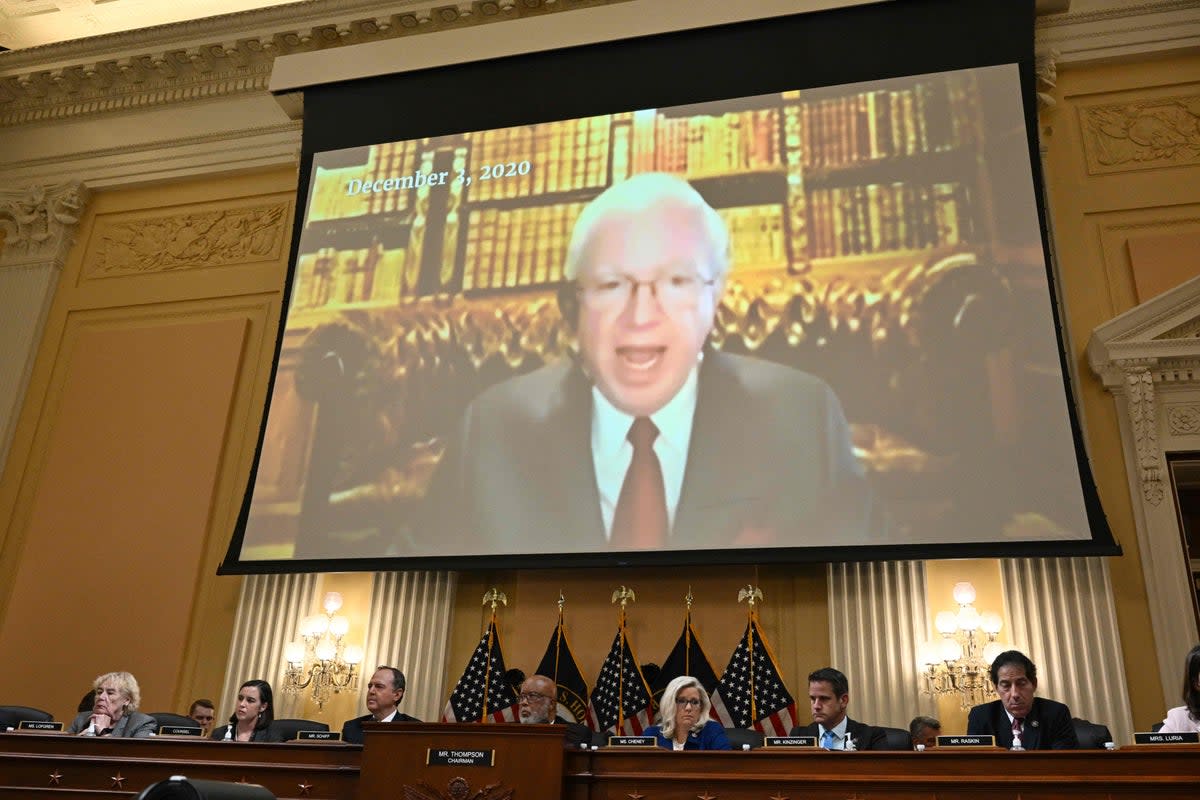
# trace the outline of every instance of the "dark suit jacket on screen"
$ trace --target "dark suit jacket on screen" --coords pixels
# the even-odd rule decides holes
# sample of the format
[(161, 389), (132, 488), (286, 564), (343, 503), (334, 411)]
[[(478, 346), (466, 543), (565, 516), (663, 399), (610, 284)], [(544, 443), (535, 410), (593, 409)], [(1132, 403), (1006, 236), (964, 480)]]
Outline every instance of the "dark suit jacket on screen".
[[(852, 738), (857, 750), (871, 750), (880, 749), (885, 742), (884, 730), (847, 718), (846, 734)], [(818, 746), (821, 733), (818, 725), (814, 722), (806, 726), (796, 726), (790, 731), (789, 736), (813, 736), (818, 737)]]
[[(672, 549), (863, 544), (874, 542), (870, 493), (863, 472), (850, 447), (849, 428), (836, 396), (824, 382), (799, 370), (756, 359), (708, 351), (700, 366), (691, 443), (670, 545)], [(566, 359), (491, 387), (468, 407), (459, 435), (449, 446), (429, 491), (425, 520), (418, 527), (413, 555), (602, 551), (607, 549), (590, 445), (592, 405), (592, 385), (578, 366)]]
[[(371, 713), (345, 722), (342, 729), (342, 741), (351, 743), (362, 744), (364, 739), (363, 723), (375, 721)], [(398, 711), (391, 721), (392, 723), (407, 722), (421, 722), (421, 720)]]
[[(1035, 696), (1029, 715), (1025, 719), (1022, 747), (1027, 750), (1074, 749), (1079, 746), (1068, 706), (1062, 703)], [(1011, 748), (1013, 742), (1011, 722), (1000, 699), (992, 702), (973, 707), (968, 714), (968, 735), (993, 735), (999, 747)]]

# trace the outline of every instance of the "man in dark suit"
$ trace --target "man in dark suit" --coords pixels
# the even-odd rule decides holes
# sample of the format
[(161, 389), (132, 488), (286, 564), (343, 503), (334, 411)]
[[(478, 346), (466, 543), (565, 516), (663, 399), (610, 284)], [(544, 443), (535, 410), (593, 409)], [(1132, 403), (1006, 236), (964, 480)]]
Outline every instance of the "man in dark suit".
[(591, 741), (591, 730), (584, 725), (569, 721), (557, 714), (557, 688), (553, 680), (546, 676), (536, 674), (529, 677), (521, 684), (519, 694), (519, 721), (523, 724), (553, 724), (566, 726), (564, 745), (568, 747), (575, 747)]
[(1036, 665), (1020, 651), (1009, 650), (996, 657), (990, 667), (990, 679), (1000, 699), (973, 707), (968, 716), (968, 735), (993, 735), (999, 747), (1029, 749), (1076, 749), (1078, 745), (1070, 711), (1066, 705), (1052, 700), (1035, 697), (1037, 686)]
[(342, 740), (349, 743), (362, 744), (364, 736), (363, 724), (369, 722), (418, 722), (422, 721), (399, 711), (397, 707), (404, 695), (406, 681), (402, 671), (397, 668), (388, 666), (379, 666), (373, 674), (367, 687), (366, 705), (370, 713), (345, 722), (342, 731)]
[(864, 469), (852, 452), (848, 425), (834, 391), (817, 377), (766, 361), (717, 352), (706, 345), (730, 264), (729, 235), (720, 217), (686, 181), (669, 175), (641, 174), (608, 188), (581, 213), (571, 238), (564, 270), (570, 284), (560, 293), (560, 306), (578, 341), (578, 359), (561, 361), (487, 389), (467, 410), (458, 436), (450, 443), (430, 490), (426, 524), (419, 525), (413, 554), (478, 554), (868, 544), (876, 540)]
[(886, 737), (881, 729), (850, 719), (847, 715), (849, 700), (848, 680), (842, 672), (831, 667), (825, 667), (809, 674), (809, 696), (813, 723), (806, 726), (796, 726), (789, 734), (793, 736), (816, 736), (820, 747), (830, 750), (864, 750), (883, 749)]

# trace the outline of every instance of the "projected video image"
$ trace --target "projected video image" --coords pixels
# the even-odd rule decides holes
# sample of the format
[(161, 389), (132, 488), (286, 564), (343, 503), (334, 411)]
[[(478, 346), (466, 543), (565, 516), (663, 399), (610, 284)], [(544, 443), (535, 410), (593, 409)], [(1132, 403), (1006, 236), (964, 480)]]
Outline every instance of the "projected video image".
[(477, 131), (316, 154), (281, 354), (242, 550), (242, 560), (528, 556), (693, 551), (721, 554), (745, 550), (1068, 540), (1089, 539), (1060, 369), (1015, 65), (1001, 66)]

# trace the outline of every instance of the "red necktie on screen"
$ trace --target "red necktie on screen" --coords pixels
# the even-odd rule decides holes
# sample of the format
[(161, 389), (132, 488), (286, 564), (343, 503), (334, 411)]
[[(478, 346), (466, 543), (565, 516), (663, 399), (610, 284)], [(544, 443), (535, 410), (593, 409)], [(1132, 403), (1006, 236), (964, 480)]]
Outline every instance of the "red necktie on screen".
[(649, 418), (638, 416), (630, 427), (627, 437), (633, 448), (632, 458), (623, 483), (614, 514), (611, 539), (612, 546), (617, 549), (653, 549), (665, 546), (668, 528), (664, 483), (660, 463), (652, 446), (659, 431)]
[(1013, 718), (1012, 725), (1013, 743), (1013, 747), (1023, 747), (1022, 734), (1022, 729), (1023, 719), (1019, 718)]

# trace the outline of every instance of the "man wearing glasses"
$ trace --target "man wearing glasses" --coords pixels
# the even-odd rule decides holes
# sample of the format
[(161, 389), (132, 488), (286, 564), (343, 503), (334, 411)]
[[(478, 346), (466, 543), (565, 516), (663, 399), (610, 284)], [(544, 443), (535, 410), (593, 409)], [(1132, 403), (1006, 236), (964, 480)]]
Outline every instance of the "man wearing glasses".
[(722, 353), (706, 346), (730, 266), (729, 234), (719, 215), (688, 182), (668, 174), (641, 174), (608, 188), (583, 210), (571, 235), (564, 272), (569, 283), (559, 295), (564, 318), (577, 336), (579, 355), (491, 387), (468, 408), (458, 440), (451, 443), (430, 491), (440, 554), (551, 553), (869, 544), (869, 495), (862, 466), (852, 453), (847, 422), (834, 392), (817, 377), (771, 362)]
[(565, 746), (576, 747), (582, 744), (590, 743), (591, 731), (584, 725), (568, 721), (557, 714), (557, 695), (555, 682), (548, 677), (534, 674), (524, 681), (520, 687), (519, 700), (519, 721), (523, 724), (557, 724), (566, 726)]

